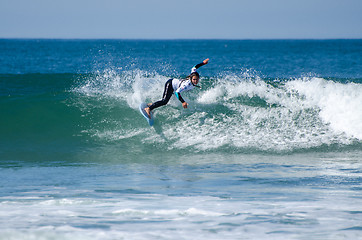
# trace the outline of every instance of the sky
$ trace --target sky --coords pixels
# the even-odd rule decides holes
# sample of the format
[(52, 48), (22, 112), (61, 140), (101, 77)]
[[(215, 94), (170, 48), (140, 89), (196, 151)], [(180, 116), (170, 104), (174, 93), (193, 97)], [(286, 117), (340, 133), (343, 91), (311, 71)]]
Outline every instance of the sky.
[(0, 0), (0, 38), (51, 38), (82, 39), (86, 38), (97, 39), (256, 39), (322, 39), (345, 38), (362, 38), (362, 0)]

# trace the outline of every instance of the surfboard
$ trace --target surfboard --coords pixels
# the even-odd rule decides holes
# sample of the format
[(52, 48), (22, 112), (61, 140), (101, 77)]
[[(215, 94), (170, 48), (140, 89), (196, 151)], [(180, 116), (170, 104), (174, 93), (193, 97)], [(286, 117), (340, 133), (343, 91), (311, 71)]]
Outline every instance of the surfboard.
[(151, 117), (150, 119), (144, 109), (145, 108), (147, 107), (147, 104), (143, 102), (143, 103), (140, 104), (139, 109), (141, 113), (147, 121), (150, 126), (153, 126), (154, 120), (152, 112), (151, 113)]

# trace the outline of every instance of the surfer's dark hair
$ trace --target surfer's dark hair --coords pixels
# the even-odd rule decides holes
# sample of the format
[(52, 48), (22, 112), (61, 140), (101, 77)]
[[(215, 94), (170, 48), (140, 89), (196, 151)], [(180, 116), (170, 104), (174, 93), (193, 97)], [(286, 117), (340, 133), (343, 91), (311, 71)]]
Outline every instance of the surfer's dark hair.
[[(198, 72), (194, 72), (192, 73), (188, 76), (185, 78), (191, 80), (193, 76), (196, 76), (199, 80), (200, 76)], [(192, 81), (189, 82), (191, 82), (193, 86), (200, 88), (201, 88), (201, 87), (192, 83)]]
[(196, 77), (200, 78), (200, 76), (198, 72), (194, 72), (192, 73), (188, 76), (187, 77), (186, 79), (192, 79), (193, 76), (198, 76)]

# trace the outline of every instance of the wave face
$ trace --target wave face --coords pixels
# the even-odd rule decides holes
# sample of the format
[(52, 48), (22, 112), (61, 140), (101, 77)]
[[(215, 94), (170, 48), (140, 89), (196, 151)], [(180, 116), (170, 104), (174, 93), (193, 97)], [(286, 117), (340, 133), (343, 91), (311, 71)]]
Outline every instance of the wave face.
[(342, 83), (315, 77), (286, 80), (265, 80), (247, 73), (216, 78), (201, 78), (202, 89), (183, 94), (190, 107), (184, 110), (174, 96), (168, 105), (155, 110), (155, 126), (151, 129), (138, 111), (138, 106), (141, 101), (150, 102), (158, 100), (162, 95), (164, 84), (169, 77), (140, 71), (118, 73), (110, 69), (94, 74), (81, 75), (59, 74), (47, 74), (11, 75), (6, 78), (13, 78), (12, 83), (22, 82), (18, 88), (13, 86), (9, 96), (1, 95), (2, 111), (5, 117), (1, 118), (2, 142), (28, 142), (54, 145), (58, 143), (71, 147), (92, 144), (118, 144), (124, 149), (152, 149), (156, 151), (164, 150), (203, 151), (261, 152), (288, 153), (298, 151), (328, 151), (361, 146), (362, 134), (362, 110), (360, 106), (362, 99), (362, 85), (357, 83)]

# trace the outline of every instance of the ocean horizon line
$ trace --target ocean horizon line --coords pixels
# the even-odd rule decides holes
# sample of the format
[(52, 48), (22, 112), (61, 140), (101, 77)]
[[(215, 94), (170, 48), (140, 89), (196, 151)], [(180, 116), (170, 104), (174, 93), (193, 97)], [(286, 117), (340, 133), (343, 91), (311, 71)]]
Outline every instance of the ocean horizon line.
[(0, 37), (0, 40), (113, 40), (136, 41), (327, 41), (332, 40), (330, 41), (337, 40), (362, 40), (362, 36), (361, 38), (95, 38), (82, 38), (54, 37), (56, 38), (48, 37)]

